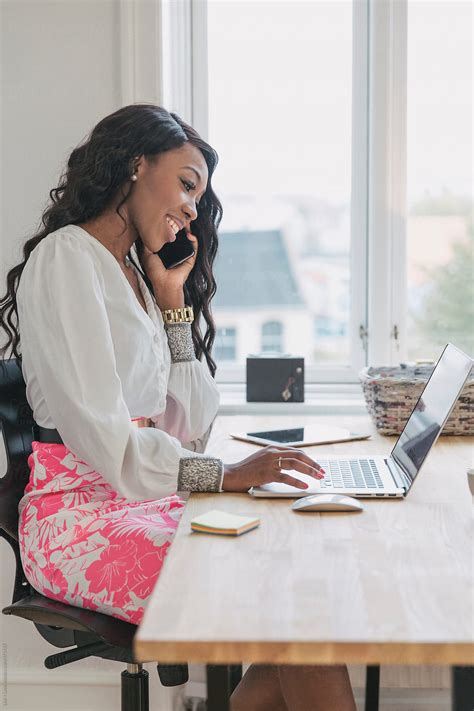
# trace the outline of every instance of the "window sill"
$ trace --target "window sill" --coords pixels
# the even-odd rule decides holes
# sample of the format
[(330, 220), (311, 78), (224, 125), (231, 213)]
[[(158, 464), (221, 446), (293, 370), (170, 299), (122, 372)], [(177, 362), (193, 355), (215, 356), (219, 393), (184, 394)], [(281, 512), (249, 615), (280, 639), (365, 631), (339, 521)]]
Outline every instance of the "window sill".
[(367, 409), (360, 384), (345, 384), (341, 385), (331, 384), (325, 385), (319, 384), (305, 385), (305, 402), (299, 403), (246, 402), (246, 388), (244, 383), (231, 384), (227, 383), (219, 383), (220, 401), (218, 415), (267, 414), (279, 415), (298, 414), (326, 414), (367, 415)]

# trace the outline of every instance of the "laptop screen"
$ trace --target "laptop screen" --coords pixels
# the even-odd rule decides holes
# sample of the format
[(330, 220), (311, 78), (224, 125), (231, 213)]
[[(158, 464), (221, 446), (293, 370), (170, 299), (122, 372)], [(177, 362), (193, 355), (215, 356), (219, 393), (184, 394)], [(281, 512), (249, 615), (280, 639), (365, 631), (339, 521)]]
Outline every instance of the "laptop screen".
[(474, 361), (450, 343), (445, 348), (401, 434), (391, 453), (391, 457), (402, 470), (407, 478), (410, 487), (440, 433), (459, 395), (470, 372)]

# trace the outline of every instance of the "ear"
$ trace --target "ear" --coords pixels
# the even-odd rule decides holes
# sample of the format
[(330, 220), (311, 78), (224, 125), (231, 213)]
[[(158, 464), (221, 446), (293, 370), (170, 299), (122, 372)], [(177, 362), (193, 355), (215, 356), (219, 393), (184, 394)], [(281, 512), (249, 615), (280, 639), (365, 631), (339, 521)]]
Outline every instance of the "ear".
[(133, 173), (137, 172), (138, 174), (143, 170), (145, 159), (144, 155), (142, 154), (143, 155), (138, 155), (132, 158), (131, 163), (131, 172)]

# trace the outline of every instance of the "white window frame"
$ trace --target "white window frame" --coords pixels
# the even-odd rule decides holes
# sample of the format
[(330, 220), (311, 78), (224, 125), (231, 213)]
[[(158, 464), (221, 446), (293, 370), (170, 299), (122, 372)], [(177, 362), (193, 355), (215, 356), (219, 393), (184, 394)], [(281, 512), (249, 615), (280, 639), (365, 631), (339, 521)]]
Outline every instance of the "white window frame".
[[(357, 372), (366, 365), (397, 364), (406, 357), (406, 114), (407, 54), (407, 0), (353, 0), (353, 55), (351, 235), (351, 305), (350, 336), (352, 359), (350, 366), (308, 365), (305, 372), (307, 385), (334, 386), (335, 390), (358, 382)], [(153, 101), (178, 114), (208, 140), (207, 21), (207, 0), (120, 0), (122, 55), (122, 102)], [(236, 384), (245, 382), (245, 364), (231, 366), (223, 363), (218, 366), (216, 380), (220, 383)]]
[(406, 240), (406, 185), (407, 53), (407, 0), (370, 0), (368, 29), (369, 33), (368, 50), (369, 83), (368, 100), (368, 165), (368, 254), (367, 284), (368, 290), (368, 363), (372, 365), (396, 364), (406, 358), (406, 305), (407, 293)]

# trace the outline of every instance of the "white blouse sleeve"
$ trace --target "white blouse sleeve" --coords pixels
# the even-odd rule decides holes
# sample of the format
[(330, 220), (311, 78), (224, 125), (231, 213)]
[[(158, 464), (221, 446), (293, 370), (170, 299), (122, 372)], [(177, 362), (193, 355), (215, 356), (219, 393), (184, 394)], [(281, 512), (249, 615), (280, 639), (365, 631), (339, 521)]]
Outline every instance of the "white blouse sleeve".
[(207, 364), (196, 359), (190, 323), (165, 325), (171, 356), (171, 366), (168, 386), (165, 412), (156, 417), (152, 418), (156, 426), (185, 443), (200, 443), (193, 447), (194, 451), (207, 443), (212, 426), (217, 414), (220, 399), (217, 386), (209, 371)]
[[(119, 494), (131, 500), (156, 499), (170, 495), (179, 490), (220, 491), (223, 474), (223, 461), (183, 449), (177, 437), (152, 427), (137, 428), (132, 424), (130, 414), (123, 396), (121, 381), (117, 372), (114, 346), (99, 277), (90, 253), (79, 244), (77, 239), (64, 235), (41, 246), (42, 251), (18, 298), (20, 338), (23, 332), (33, 356), (33, 366), (52, 419), (66, 446), (77, 456), (102, 475)], [(175, 432), (197, 432), (207, 419), (194, 416), (188, 420), (183, 415)]]

